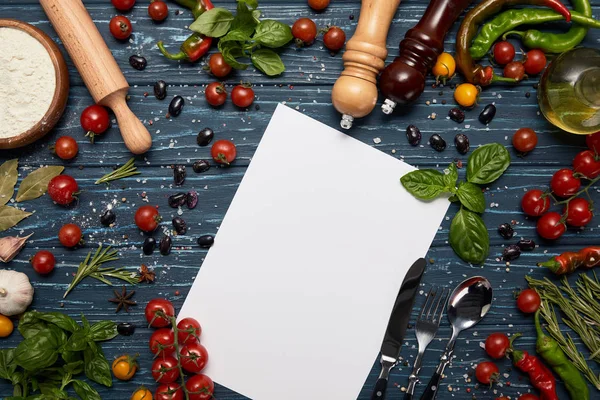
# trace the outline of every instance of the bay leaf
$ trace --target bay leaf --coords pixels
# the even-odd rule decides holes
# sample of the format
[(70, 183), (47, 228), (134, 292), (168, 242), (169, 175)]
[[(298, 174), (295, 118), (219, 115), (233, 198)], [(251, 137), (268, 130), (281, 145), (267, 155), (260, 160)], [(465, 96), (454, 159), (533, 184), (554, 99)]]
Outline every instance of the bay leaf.
[(35, 199), (41, 196), (46, 192), (49, 181), (53, 178), (61, 174), (64, 169), (62, 166), (45, 166), (47, 167), (42, 167), (30, 173), (21, 183), (17, 192), (16, 201), (18, 202)]
[(3, 163), (0, 167), (0, 206), (5, 205), (9, 201), (13, 194), (15, 186), (17, 182), (18, 176), (18, 159), (12, 159)]
[(0, 207), (0, 231), (6, 230), (18, 224), (20, 221), (29, 216), (33, 213), (28, 212), (12, 207), (4, 205)]

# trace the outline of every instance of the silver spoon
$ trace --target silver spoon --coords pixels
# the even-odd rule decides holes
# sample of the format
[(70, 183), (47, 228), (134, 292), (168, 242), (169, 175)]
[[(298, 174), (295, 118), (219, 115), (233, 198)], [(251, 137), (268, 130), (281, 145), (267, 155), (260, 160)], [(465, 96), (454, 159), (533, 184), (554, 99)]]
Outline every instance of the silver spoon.
[(452, 293), (448, 302), (448, 307), (447, 314), (453, 330), (452, 335), (440, 360), (440, 362), (423, 395), (420, 400), (432, 400), (436, 397), (443, 372), (446, 366), (450, 363), (452, 356), (456, 340), (460, 332), (473, 326), (479, 322), (487, 313), (491, 307), (492, 299), (492, 288), (490, 282), (484, 277), (477, 276), (469, 278), (458, 285)]

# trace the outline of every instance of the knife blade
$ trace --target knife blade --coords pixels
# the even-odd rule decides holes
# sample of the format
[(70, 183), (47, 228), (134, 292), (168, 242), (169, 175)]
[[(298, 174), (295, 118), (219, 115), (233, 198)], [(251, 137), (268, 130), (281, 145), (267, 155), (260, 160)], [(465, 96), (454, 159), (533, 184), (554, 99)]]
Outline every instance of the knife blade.
[(414, 262), (408, 271), (404, 279), (395, 302), (381, 346), (381, 363), (382, 369), (371, 396), (371, 400), (384, 400), (387, 387), (389, 372), (397, 363), (405, 333), (407, 328), (413, 306), (415, 296), (426, 265), (425, 259), (421, 258)]

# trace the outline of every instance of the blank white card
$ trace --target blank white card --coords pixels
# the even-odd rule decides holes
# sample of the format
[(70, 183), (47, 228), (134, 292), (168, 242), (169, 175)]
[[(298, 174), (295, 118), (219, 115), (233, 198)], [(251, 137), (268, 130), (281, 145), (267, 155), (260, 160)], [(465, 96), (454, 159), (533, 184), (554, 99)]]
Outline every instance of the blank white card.
[(214, 244), (203, 263), (180, 313), (180, 317), (195, 317), (203, 327), (201, 339), (210, 355), (205, 373), (219, 383), (254, 400), (351, 400), (357, 397), (377, 356), (392, 308), (406, 271), (417, 258), (425, 256), (450, 203), (445, 198), (427, 203), (414, 199), (400, 184), (399, 177), (415, 168), (405, 163), (287, 107), (279, 104), (273, 116), (221, 225)]

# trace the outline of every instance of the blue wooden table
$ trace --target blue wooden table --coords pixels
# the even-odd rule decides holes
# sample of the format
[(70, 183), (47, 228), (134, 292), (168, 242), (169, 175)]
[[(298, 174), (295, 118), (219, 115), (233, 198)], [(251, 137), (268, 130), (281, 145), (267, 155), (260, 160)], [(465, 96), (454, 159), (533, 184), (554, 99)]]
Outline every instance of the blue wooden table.
[[(276, 105), (281, 102), (337, 129), (339, 116), (330, 103), (331, 88), (342, 68), (341, 54), (331, 56), (320, 39), (312, 46), (299, 49), (291, 45), (281, 54), (288, 71), (271, 80), (252, 68), (231, 74), (226, 81), (229, 86), (245, 80), (254, 83), (257, 100), (249, 110), (236, 109), (229, 101), (219, 109), (207, 106), (203, 93), (205, 85), (215, 80), (198, 65), (168, 61), (159, 54), (154, 44), (160, 39), (173, 48), (187, 36), (192, 16), (172, 2), (169, 17), (163, 24), (154, 24), (146, 13), (147, 0), (141, 0), (128, 15), (135, 31), (129, 42), (119, 43), (109, 34), (108, 21), (117, 13), (108, 0), (88, 0), (84, 2), (131, 85), (129, 105), (151, 132), (155, 144), (147, 154), (135, 158), (142, 175), (103, 186), (94, 186), (94, 181), (131, 156), (122, 143), (116, 124), (93, 145), (87, 141), (78, 122), (81, 111), (93, 101), (68, 57), (71, 85), (68, 107), (57, 127), (41, 141), (16, 151), (0, 151), (0, 160), (18, 157), (20, 178), (41, 165), (65, 165), (66, 173), (76, 178), (82, 191), (79, 203), (69, 209), (53, 204), (48, 196), (19, 205), (36, 213), (5, 234), (35, 233), (22, 253), (5, 267), (27, 273), (36, 290), (32, 308), (42, 311), (59, 310), (77, 318), (83, 312), (91, 321), (109, 319), (134, 323), (139, 327), (133, 337), (120, 336), (102, 345), (109, 360), (123, 353), (140, 353), (141, 371), (129, 382), (115, 381), (111, 390), (95, 385), (104, 399), (127, 399), (140, 384), (155, 389), (150, 372), (151, 356), (147, 344), (151, 331), (145, 327), (144, 306), (153, 297), (167, 297), (179, 310), (207, 251), (194, 244), (199, 234), (216, 233)], [(535, 233), (535, 222), (522, 214), (519, 204), (523, 193), (530, 188), (546, 188), (554, 171), (571, 165), (572, 158), (585, 147), (583, 138), (564, 133), (550, 125), (539, 115), (533, 78), (515, 87), (497, 86), (483, 90), (478, 108), (469, 112), (461, 125), (445, 118), (454, 104), (450, 88), (432, 88), (433, 77), (416, 105), (397, 110), (393, 116), (384, 116), (377, 108), (373, 114), (357, 122), (349, 135), (418, 167), (442, 168), (455, 159), (466, 161), (454, 148), (453, 139), (458, 131), (467, 134), (473, 147), (494, 141), (506, 145), (514, 159), (510, 168), (498, 181), (487, 186), (485, 220), (491, 239), (490, 255), (484, 266), (468, 265), (455, 256), (447, 241), (450, 218), (446, 217), (427, 256), (430, 261), (424, 279), (424, 292), (433, 284), (452, 287), (470, 275), (485, 275), (494, 286), (494, 305), (486, 318), (474, 328), (462, 333), (456, 345), (456, 358), (446, 373), (439, 399), (490, 399), (506, 394), (513, 398), (532, 390), (527, 378), (510, 368), (509, 360), (499, 361), (503, 383), (490, 388), (476, 386), (472, 368), (479, 362), (487, 359), (480, 345), (491, 332), (524, 333), (519, 345), (533, 351), (534, 338), (533, 321), (515, 308), (514, 293), (525, 286), (524, 276), (547, 277), (548, 273), (534, 266), (554, 254), (600, 242), (600, 221), (598, 217), (584, 230), (570, 229), (564, 237), (553, 243), (542, 240)], [(143, 263), (156, 269), (156, 283), (135, 286), (137, 305), (130, 313), (115, 313), (111, 302), (112, 288), (88, 278), (63, 301), (62, 296), (78, 264), (98, 242), (118, 247), (121, 260), (112, 264), (135, 270)], [(182, 212), (190, 228), (186, 235), (174, 237), (174, 250), (170, 256), (143, 256), (141, 247), (144, 237), (133, 223), (133, 212), (142, 204), (159, 205), (168, 227), (176, 212), (167, 206), (167, 197), (175, 192), (171, 168), (174, 163), (188, 165), (188, 177), (183, 189), (199, 191), (200, 199), (197, 209)], [(307, 8), (306, 1), (262, 0), (260, 6), (264, 16), (292, 24), (298, 17), (311, 16), (319, 26), (338, 25), (351, 37), (359, 17), (360, 1), (334, 0), (326, 12), (316, 13)], [(196, 146), (196, 132), (207, 126), (213, 128), (217, 137), (231, 139), (237, 144), (238, 158), (231, 168), (212, 168), (204, 174), (194, 174), (189, 166), (196, 160), (209, 158), (209, 148)], [(34, 25), (60, 41), (36, 0), (0, 0), (0, 17), (21, 19)], [(397, 53), (397, 44), (424, 12), (427, 0), (404, 0), (395, 16), (388, 39), (389, 63)], [(512, 221), (516, 222), (516, 238), (533, 238), (540, 246), (507, 265), (500, 258), (504, 246), (511, 243), (498, 236), (497, 225)], [(392, 372), (388, 398), (400, 400), (417, 348), (412, 327), (407, 333), (401, 356), (406, 361)], [(159, 101), (152, 95), (152, 84), (161, 78), (169, 84), (169, 96), (180, 95), (186, 99), (185, 109), (178, 118), (165, 118), (169, 100)], [(518, 157), (511, 145), (512, 132), (525, 125), (534, 129), (539, 135), (539, 147), (526, 157)], [(58, 241), (57, 233), (62, 224), (72, 221), (82, 226), (87, 244), (83, 249), (65, 250)], [(63, 162), (51, 154), (48, 147), (61, 135), (75, 136), (80, 146), (79, 156), (71, 162)], [(428, 350), (422, 372), (425, 381), (432, 373), (451, 331), (445, 322)], [(58, 263), (53, 275), (45, 278), (34, 273), (27, 260), (41, 248), (54, 252)], [(414, 148), (408, 145), (404, 132), (409, 123), (420, 127), (425, 145)], [(488, 128), (476, 120), (482, 106), (495, 102), (499, 112)], [(110, 203), (118, 216), (114, 229), (101, 226), (98, 216)], [(440, 154), (425, 144), (432, 133), (441, 134), (450, 145)], [(143, 72), (132, 69), (127, 60), (133, 53), (145, 56), (149, 65)], [(367, 400), (379, 370), (373, 353), (374, 367), (359, 398)], [(214, 396), (221, 400), (238, 400), (244, 397), (218, 385)], [(13, 347), (22, 339), (17, 332), (0, 342), (0, 348)], [(583, 44), (599, 47), (600, 33), (591, 30)], [(453, 53), (457, 24), (446, 40), (445, 49)], [(310, 400), (311, 370), (298, 378), (306, 381), (307, 396)], [(0, 398), (11, 393), (12, 388), (4, 382), (0, 383)], [(216, 3), (233, 10), (233, 0), (220, 0)], [(595, 16), (600, 15), (600, 2), (593, 0)], [(423, 292), (418, 296), (416, 310), (424, 300)], [(453, 205), (447, 216), (452, 216), (457, 209)], [(600, 201), (597, 189), (591, 195)], [(567, 397), (561, 384), (561, 399)], [(268, 243), (256, 243), (268, 250)]]

